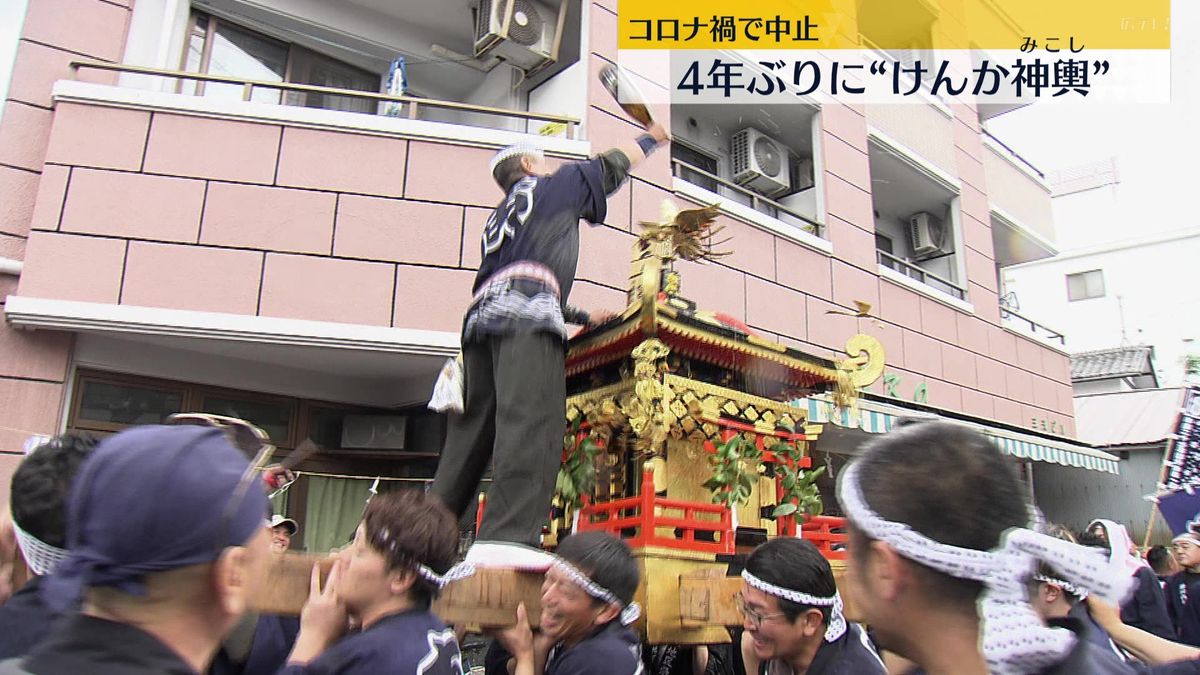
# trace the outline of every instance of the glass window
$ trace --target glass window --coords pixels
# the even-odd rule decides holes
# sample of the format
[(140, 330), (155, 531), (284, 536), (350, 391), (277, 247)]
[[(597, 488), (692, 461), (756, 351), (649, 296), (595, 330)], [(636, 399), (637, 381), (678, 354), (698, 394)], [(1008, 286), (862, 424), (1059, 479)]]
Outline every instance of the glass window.
[(291, 447), (291, 428), (295, 407), (291, 401), (274, 401), (267, 399), (252, 400), (212, 394), (204, 394), (202, 402), (201, 412), (229, 416), (250, 421), (264, 430), (276, 446)]
[(689, 168), (694, 167), (710, 174), (717, 175), (718, 171), (717, 159), (689, 145), (674, 140), (671, 145), (671, 156), (673, 160), (677, 160), (683, 164), (680, 168), (679, 176), (688, 182), (714, 193), (718, 191), (718, 184), (716, 180)]
[(180, 412), (183, 408), (184, 392), (180, 390), (159, 389), (147, 386), (88, 379), (80, 381), (81, 390), (76, 425), (86, 429), (95, 426), (101, 429), (126, 425), (163, 423), (169, 415)]
[(1102, 269), (1083, 272), (1067, 275), (1068, 301), (1077, 301), (1105, 296), (1105, 290)]
[[(894, 247), (893, 240), (886, 236), (876, 233), (875, 240), (877, 250), (890, 255), (894, 255)], [(897, 269), (897, 265), (892, 259), (885, 256), (877, 256), (879, 259), (879, 264), (890, 269)]]
[[(226, 22), (217, 22), (216, 31), (209, 31), (212, 36), (211, 50), (205, 72), (215, 75), (225, 75), (252, 80), (272, 82), (284, 82), (288, 58), (288, 48), (286, 44), (240, 28)], [(243, 99), (243, 89), (241, 85), (220, 83), (207, 83), (204, 90), (205, 95), (239, 100)], [(253, 102), (280, 103), (279, 90), (256, 89), (252, 97)]]
[[(219, 18), (197, 12), (193, 18), (183, 59), (183, 70), (264, 82), (287, 82), (374, 92), (381, 91), (380, 76), (323, 55), (242, 27)], [(259, 102), (294, 105), (369, 113), (376, 112), (376, 103), (368, 100), (314, 93), (291, 92), (285, 94), (278, 90), (255, 88), (251, 100)], [(241, 84), (206, 82), (182, 82), (180, 92), (242, 101), (244, 94)]]
[(347, 414), (354, 411), (338, 408), (329, 408), (313, 406), (308, 408), (306, 436), (326, 450), (335, 450), (341, 448), (344, 420)]
[[(373, 92), (380, 92), (380, 76), (293, 45), (291, 73), (288, 81), (325, 87)], [(287, 102), (292, 105), (366, 113), (374, 113), (377, 108), (377, 102), (367, 99), (312, 93), (289, 92)]]
[[(198, 14), (193, 14), (190, 30), (187, 39), (187, 47), (184, 57), (183, 70), (187, 72), (203, 72), (205, 47), (209, 26), (209, 19), (206, 15)], [(179, 92), (191, 95), (199, 94), (203, 89), (202, 84), (196, 81), (181, 80), (179, 87)]]

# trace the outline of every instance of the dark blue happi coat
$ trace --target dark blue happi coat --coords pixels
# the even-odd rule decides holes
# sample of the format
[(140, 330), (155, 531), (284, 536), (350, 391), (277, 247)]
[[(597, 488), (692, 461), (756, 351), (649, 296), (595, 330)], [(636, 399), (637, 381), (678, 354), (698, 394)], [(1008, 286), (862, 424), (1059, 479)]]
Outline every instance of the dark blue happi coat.
[(287, 665), (279, 671), (279, 675), (372, 675), (386, 673), (421, 675), (463, 675), (462, 662), (458, 644), (453, 631), (427, 610), (412, 610), (383, 618), (365, 630), (345, 637), (307, 665)]
[(1148, 567), (1140, 567), (1135, 574), (1137, 582), (1135, 593), (1119, 608), (1122, 622), (1168, 640), (1175, 640), (1175, 633), (1163, 592), (1163, 588), (1159, 583), (1153, 571)]
[(640, 655), (640, 645), (636, 635), (617, 621), (611, 621), (590, 637), (571, 647), (555, 646), (550, 652), (545, 669), (545, 675), (640, 675), (643, 671)]
[[(831, 642), (823, 642), (806, 671), (806, 675), (884, 675), (886, 670), (877, 652), (860, 626), (850, 623), (841, 637)], [(761, 675), (786, 675), (792, 672), (789, 666), (775, 661), (770, 661), (761, 665)]]
[(1184, 571), (1170, 576), (1163, 589), (1166, 597), (1170, 617), (1174, 625), (1177, 640), (1186, 644), (1200, 647), (1200, 574)]

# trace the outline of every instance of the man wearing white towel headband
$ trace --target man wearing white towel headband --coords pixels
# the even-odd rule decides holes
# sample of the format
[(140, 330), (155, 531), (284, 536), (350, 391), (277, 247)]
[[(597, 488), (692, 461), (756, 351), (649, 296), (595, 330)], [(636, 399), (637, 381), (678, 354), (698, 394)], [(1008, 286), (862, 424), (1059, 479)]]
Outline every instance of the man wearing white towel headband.
[(1063, 580), (1111, 602), (1120, 602), (1130, 590), (1131, 577), (1108, 568), (1108, 561), (1097, 552), (1032, 530), (1031, 512), (1010, 462), (981, 434), (951, 423), (923, 422), (898, 429), (864, 447), (861, 457), (844, 469), (839, 477), (838, 500), (850, 524), (850, 559), (848, 572), (864, 621), (871, 626), (879, 646), (917, 663), (929, 675), (1105, 674), (1127, 672), (1122, 664), (1101, 661), (1088, 646), (1086, 625), (1071, 617), (1043, 622), (1029, 602), (1028, 588), (1039, 560), (1051, 563)]
[(32, 578), (6, 602), (0, 605), (0, 660), (24, 655), (43, 638), (60, 615), (45, 604), (39, 594), (43, 578), (51, 574), (67, 553), (65, 549), (67, 534), (66, 514), (71, 484), (82, 463), (91, 453), (97, 441), (86, 435), (69, 433), (51, 439), (35, 448), (18, 467), (12, 478), (10, 500), (18, 546), (27, 567), (32, 573)]
[[(368, 503), (352, 544), (340, 553), (322, 588), (318, 569), (314, 566), (310, 594), (301, 615), (301, 629), (286, 666), (276, 675), (373, 675), (379, 673), (419, 673), (423, 675), (463, 675), (462, 661), (455, 633), (430, 611), (430, 604), (442, 587), (466, 570), (453, 565), (458, 541), (455, 519), (435, 499), (418, 490), (404, 490), (377, 495)], [(349, 617), (354, 619), (361, 629), (347, 634)]]
[(744, 659), (747, 663), (760, 663), (759, 675), (883, 675), (885, 668), (861, 627), (847, 622), (842, 612), (843, 605), (829, 564), (812, 543), (794, 538), (778, 538), (761, 545), (750, 554), (742, 574), (744, 585), (737, 601), (744, 617), (742, 647)]
[(505, 195), (486, 223), (480, 245), (481, 262), (473, 287), (474, 296), (463, 322), (462, 340), (465, 387), (463, 413), (449, 415), (446, 437), (431, 491), (460, 517), (473, 507), (481, 477), (491, 463), (493, 477), (476, 543), (467, 554), (467, 561), (484, 566), (544, 569), (549, 560), (539, 555), (542, 530), (548, 516), (561, 457), (564, 428), (566, 323), (595, 325), (606, 320), (568, 306), (580, 251), (580, 220), (601, 226), (607, 219), (607, 196), (615, 193), (634, 167), (668, 138), (665, 129), (656, 122), (637, 138), (585, 161), (567, 162), (552, 172), (540, 148), (519, 144), (501, 150), (491, 161), (491, 174)]
[(639, 581), (637, 565), (627, 545), (621, 540), (603, 532), (584, 532), (567, 537), (558, 545), (556, 560), (547, 571), (542, 589), (539, 632), (536, 636), (530, 632), (523, 603), (518, 609), (516, 625), (497, 634), (499, 644), (494, 644), (487, 657), (489, 675), (639, 675), (643, 672), (638, 638), (629, 627), (640, 615), (639, 605), (633, 600)]
[(1175, 626), (1178, 641), (1193, 646), (1200, 646), (1200, 536), (1190, 524), (1188, 529), (1174, 538), (1172, 542), (1173, 554), (1180, 567), (1180, 571), (1169, 577), (1164, 587), (1169, 614)]

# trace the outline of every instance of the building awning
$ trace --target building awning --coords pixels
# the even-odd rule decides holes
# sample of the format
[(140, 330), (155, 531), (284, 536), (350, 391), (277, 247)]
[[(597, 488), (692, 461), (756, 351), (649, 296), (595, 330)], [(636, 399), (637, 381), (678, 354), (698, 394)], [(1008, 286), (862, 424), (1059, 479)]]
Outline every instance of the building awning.
[(836, 407), (829, 396), (824, 394), (806, 398), (795, 403), (807, 408), (810, 423), (830, 423), (840, 427), (855, 429), (874, 434), (881, 434), (890, 431), (899, 417), (937, 419), (970, 427), (982, 433), (1003, 452), (1016, 458), (1115, 474), (1119, 474), (1117, 457), (1097, 449), (1063, 439), (1052, 439), (999, 426), (992, 422), (955, 413), (951, 416), (924, 409), (911, 409), (864, 398), (859, 398), (857, 415), (852, 415), (850, 410)]
[(1084, 441), (1100, 447), (1109, 446), (1159, 445), (1165, 443), (1173, 433), (1183, 398), (1183, 387), (1135, 390), (1083, 395), (1074, 397), (1077, 434)]

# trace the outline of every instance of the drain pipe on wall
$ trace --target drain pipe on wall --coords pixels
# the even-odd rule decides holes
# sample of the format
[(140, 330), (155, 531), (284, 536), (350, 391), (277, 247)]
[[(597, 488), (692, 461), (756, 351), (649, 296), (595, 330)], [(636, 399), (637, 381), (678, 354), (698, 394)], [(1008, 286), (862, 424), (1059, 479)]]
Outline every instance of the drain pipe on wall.
[(9, 258), (0, 257), (0, 274), (15, 276), (20, 276), (23, 266), (23, 261)]

